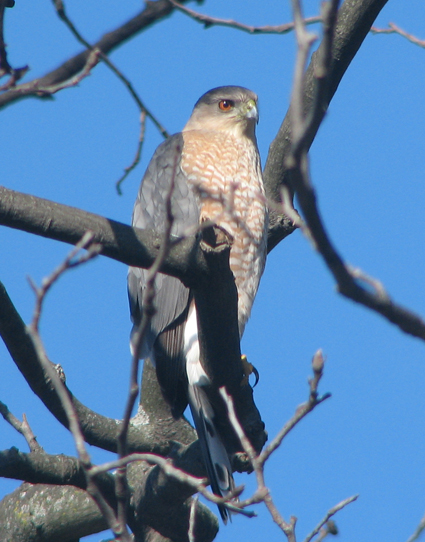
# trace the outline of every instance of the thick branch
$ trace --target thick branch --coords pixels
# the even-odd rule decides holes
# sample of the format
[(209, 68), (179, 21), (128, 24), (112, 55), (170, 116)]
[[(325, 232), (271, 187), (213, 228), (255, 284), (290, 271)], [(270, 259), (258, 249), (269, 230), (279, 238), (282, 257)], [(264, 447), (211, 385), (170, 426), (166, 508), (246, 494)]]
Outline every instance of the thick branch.
[(107, 526), (94, 502), (85, 491), (71, 486), (23, 484), (17, 489), (2, 500), (0, 508), (0, 539), (5, 542), (27, 542), (31, 540), (45, 541), (50, 540), (65, 542), (76, 542), (79, 538), (104, 530)]
[[(175, 542), (188, 542), (189, 519), (192, 489), (188, 486), (168, 476), (158, 467), (149, 469), (146, 464), (143, 469), (138, 465), (129, 465), (128, 472), (128, 480), (133, 492), (132, 503), (135, 509), (135, 515), (142, 523), (146, 523), (165, 538), (171, 539)], [(204, 505), (197, 509), (197, 515), (195, 525), (197, 533), (196, 540), (211, 542), (215, 537), (218, 530), (218, 522), (216, 516)], [(193, 457), (197, 463), (199, 460), (199, 448)]]
[(237, 305), (237, 291), (233, 274), (230, 269), (229, 258), (231, 243), (225, 232), (216, 226), (203, 230), (203, 238), (199, 247), (204, 253), (209, 268), (209, 272), (200, 286), (194, 289), (194, 295), (197, 312), (201, 362), (211, 381), (211, 385), (204, 388), (218, 415), (216, 417), (216, 423), (223, 422), (218, 427), (229, 450), (234, 452), (241, 451), (239, 442), (228, 420), (226, 407), (217, 389), (224, 385), (232, 397), (241, 423), (250, 440), (257, 451), (261, 450), (267, 438), (264, 431), (264, 425), (254, 403), (251, 385), (245, 382), (241, 358)]
[[(335, 93), (344, 74), (368, 33), (375, 19), (388, 0), (346, 0), (339, 11), (332, 51), (332, 62), (329, 80), (328, 95), (321, 115), (312, 126), (307, 138), (310, 147), (326, 112), (327, 107)], [(267, 196), (273, 201), (279, 202), (281, 188), (285, 186), (292, 190), (289, 178), (289, 173), (284, 160), (290, 155), (292, 142), (290, 114), (288, 112), (274, 141), (271, 143), (267, 160), (264, 171), (264, 178)], [(288, 233), (287, 224), (281, 214), (272, 209), (270, 214), (269, 241), (269, 250), (273, 249)], [(315, 92), (315, 70), (318, 56), (321, 48), (313, 55), (305, 76), (304, 93), (304, 101), (305, 115), (309, 112), (313, 104), (313, 99)]]
[[(10, 299), (3, 285), (0, 282), (0, 334), (14, 361), (33, 391), (43, 402), (50, 411), (61, 423), (67, 427), (68, 423), (61, 404), (51, 385), (46, 379), (38, 363), (37, 355), (25, 325)], [(102, 416), (91, 410), (81, 403), (69, 392), (77, 412), (85, 439), (88, 443), (113, 452), (117, 449), (117, 434), (119, 427), (117, 420)], [(128, 437), (128, 446), (130, 451), (150, 452), (168, 456), (172, 445), (171, 440), (178, 440), (184, 443), (189, 443), (194, 439), (185, 433), (180, 434), (175, 427), (163, 432), (161, 437), (155, 429), (148, 425), (135, 423), (130, 426)]]
[[(160, 468), (147, 468), (140, 462), (131, 464), (129, 469), (132, 492), (131, 507), (133, 514), (129, 509), (129, 522), (136, 531), (142, 529), (141, 525), (149, 525), (165, 536), (176, 540), (186, 540), (188, 530), (190, 501), (186, 502), (194, 490), (191, 486), (166, 475)], [(87, 480), (80, 463), (76, 458), (62, 455), (51, 455), (44, 453), (23, 453), (15, 448), (0, 452), (0, 476), (22, 480), (38, 485), (33, 489), (41, 500), (38, 505), (43, 507), (45, 500), (49, 501), (59, 490), (54, 489), (53, 485), (72, 486), (83, 490), (87, 490)], [(200, 506), (197, 515), (197, 529), (200, 540), (211, 540), (215, 537), (218, 527), (217, 519), (207, 507)], [(103, 495), (112, 506), (116, 505), (113, 476), (107, 473), (96, 474), (96, 482)], [(188, 452), (175, 456), (175, 464), (187, 471), (196, 464), (202, 470), (198, 446), (194, 446)], [(0, 518), (10, 514), (13, 509), (12, 503), (15, 499), (18, 503), (22, 498), (20, 490), (29, 487), (25, 484), (4, 500), (0, 506)], [(100, 513), (96, 515), (92, 509), (93, 501), (77, 492), (78, 498), (90, 503), (90, 513), (96, 519), (96, 523), (101, 523)], [(67, 514), (67, 522), (73, 523), (77, 518), (63, 510), (61, 514)], [(15, 520), (16, 534), (27, 532)], [(90, 525), (90, 529), (85, 534), (96, 532), (95, 526)], [(62, 490), (67, 494), (74, 491), (70, 488)], [(59, 526), (55, 523), (48, 527), (53, 530)], [(166, 513), (168, 518), (164, 526), (163, 518)], [(137, 522), (135, 523), (134, 512), (136, 512)], [(44, 484), (50, 484), (50, 490)], [(106, 528), (106, 524), (102, 524), (102, 529)]]
[[(129, 226), (80, 210), (19, 193), (0, 187), (0, 223), (12, 227), (54, 239), (73, 244), (79, 241), (86, 231), (94, 232), (93, 242), (102, 245), (101, 253), (129, 265), (149, 267), (158, 253), (161, 237), (157, 233), (134, 229)], [(215, 289), (211, 287), (211, 281), (215, 275), (217, 292), (224, 285), (221, 276), (223, 269), (223, 263), (218, 264), (213, 260), (207, 261), (204, 252), (197, 249), (197, 242), (194, 236), (171, 246), (162, 270), (181, 279), (187, 284), (196, 284), (201, 287), (196, 290), (209, 297)], [(234, 341), (221, 341), (226, 347), (227, 357), (221, 350), (221, 357), (215, 354), (214, 359), (239, 359), (233, 366), (238, 368), (241, 375), (227, 374), (225, 381), (231, 382), (230, 386), (239, 389), (243, 374), (241, 369), (239, 343), (232, 353), (229, 345), (238, 343), (237, 314), (230, 310), (231, 302), (228, 295), (224, 294), (209, 300), (214, 302), (214, 311), (207, 307), (203, 314), (215, 314), (219, 321), (211, 328), (223, 333), (223, 337), (234, 336)], [(16, 313), (14, 320), (16, 324), (15, 334), (20, 327), (20, 333), (26, 336), (24, 325)], [(14, 348), (14, 334), (8, 334), (7, 346), (11, 352)], [(233, 323), (230, 327), (223, 324), (223, 314), (227, 314)], [(15, 312), (10, 301), (2, 306), (3, 311)], [(252, 394), (250, 391), (242, 402), (247, 406), (252, 402)], [(65, 423), (58, 407), (54, 407), (53, 412)], [(4, 315), (5, 330), (10, 329), (8, 316)], [(22, 359), (24, 367), (28, 367), (28, 354)], [(27, 337), (27, 351), (33, 351)], [(219, 298), (222, 306), (220, 311), (216, 305)], [(40, 374), (36, 381), (43, 381), (44, 377)], [(227, 262), (228, 276), (232, 278)], [(235, 403), (239, 406), (239, 402), (235, 397)], [(255, 416), (259, 415), (254, 407)], [(21, 341), (17, 348), (22, 347)], [(257, 422), (252, 424), (257, 428)]]
[[(0, 476), (6, 478), (21, 480), (32, 484), (39, 484), (72, 485), (81, 489), (87, 489), (87, 480), (78, 458), (62, 455), (52, 455), (42, 452), (23, 453), (14, 447), (10, 449), (0, 452)], [(114, 485), (113, 477), (108, 473), (102, 473), (97, 476), (97, 480), (104, 494), (111, 502), (115, 502)]]
[[(88, 230), (94, 233), (93, 242), (102, 245), (101, 254), (131, 266), (149, 268), (157, 256), (162, 239), (160, 234), (153, 231), (134, 229), (127, 225), (75, 208), (0, 187), (0, 224), (48, 238), (75, 245)], [(187, 286), (196, 281), (196, 274), (206, 272), (207, 267), (201, 252), (197, 252), (197, 243), (195, 235), (171, 244), (170, 251), (161, 270), (166, 273), (181, 279)]]

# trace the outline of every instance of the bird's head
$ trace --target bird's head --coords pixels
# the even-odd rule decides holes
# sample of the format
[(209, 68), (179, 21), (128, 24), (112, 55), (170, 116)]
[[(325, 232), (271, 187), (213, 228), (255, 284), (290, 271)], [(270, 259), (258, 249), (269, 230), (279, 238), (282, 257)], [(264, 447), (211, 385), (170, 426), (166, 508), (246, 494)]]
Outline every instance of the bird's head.
[(258, 98), (255, 93), (245, 88), (237, 86), (225, 86), (215, 88), (207, 92), (196, 102), (191, 116), (183, 131), (196, 130), (225, 131), (223, 132), (232, 133), (237, 137), (247, 136), (255, 140), (255, 126), (258, 122), (259, 117), (258, 108)]

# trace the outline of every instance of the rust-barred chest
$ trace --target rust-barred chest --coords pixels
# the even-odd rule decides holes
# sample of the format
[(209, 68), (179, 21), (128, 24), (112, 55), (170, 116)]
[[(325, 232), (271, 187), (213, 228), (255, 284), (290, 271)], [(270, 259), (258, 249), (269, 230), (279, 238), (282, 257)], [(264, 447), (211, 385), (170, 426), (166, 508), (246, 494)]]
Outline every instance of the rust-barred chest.
[(181, 167), (187, 178), (189, 183), (199, 199), (201, 214), (201, 220), (207, 218), (215, 221), (224, 227), (228, 226), (230, 235), (235, 236), (243, 230), (251, 237), (254, 243), (258, 243), (262, 235), (265, 203), (264, 190), (262, 182), (260, 159), (254, 142), (248, 138), (235, 138), (222, 133), (200, 132), (184, 132), (184, 146), (182, 154)]

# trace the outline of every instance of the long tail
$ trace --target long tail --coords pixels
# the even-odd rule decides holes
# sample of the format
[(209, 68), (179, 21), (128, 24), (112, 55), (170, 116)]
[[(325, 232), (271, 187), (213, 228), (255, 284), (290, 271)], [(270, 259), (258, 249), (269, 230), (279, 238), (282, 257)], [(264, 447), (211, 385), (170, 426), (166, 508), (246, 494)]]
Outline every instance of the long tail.
[[(213, 493), (224, 498), (234, 489), (235, 485), (229, 458), (227, 452), (214, 424), (214, 412), (212, 407), (204, 390), (199, 386), (189, 384), (189, 403), (200, 443), (203, 456), (206, 467), (209, 480)], [(223, 504), (218, 505), (220, 514), (225, 524), (230, 516), (229, 511)]]

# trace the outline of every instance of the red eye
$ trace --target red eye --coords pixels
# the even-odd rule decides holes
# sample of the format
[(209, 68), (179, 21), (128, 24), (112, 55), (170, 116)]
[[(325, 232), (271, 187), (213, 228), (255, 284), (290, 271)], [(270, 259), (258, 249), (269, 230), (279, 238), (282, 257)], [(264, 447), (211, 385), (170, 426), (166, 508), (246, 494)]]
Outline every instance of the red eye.
[(227, 111), (231, 110), (234, 106), (234, 102), (230, 100), (221, 100), (219, 103), (219, 108), (223, 111)]

